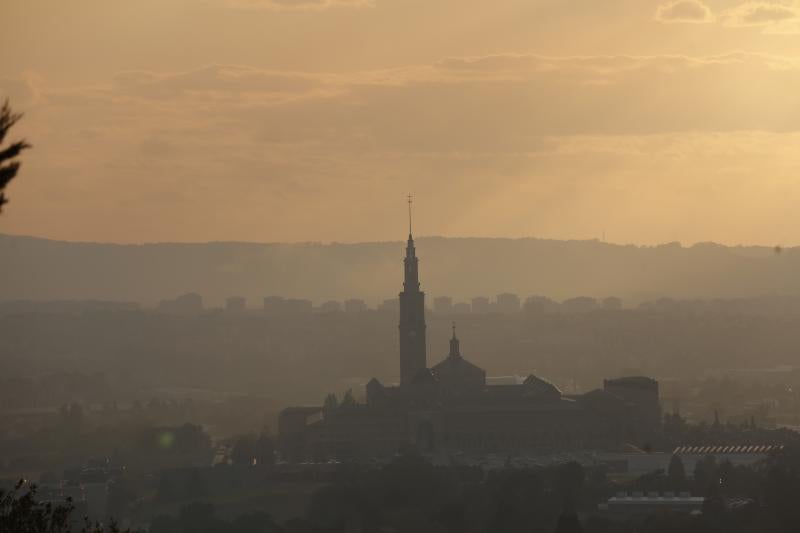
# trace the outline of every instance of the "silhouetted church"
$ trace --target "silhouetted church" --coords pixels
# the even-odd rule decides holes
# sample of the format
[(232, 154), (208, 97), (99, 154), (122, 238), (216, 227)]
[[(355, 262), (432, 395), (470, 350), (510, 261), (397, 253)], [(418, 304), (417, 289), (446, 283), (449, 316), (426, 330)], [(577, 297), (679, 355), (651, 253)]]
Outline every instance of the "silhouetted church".
[(280, 446), (283, 456), (293, 460), (391, 456), (404, 447), (414, 446), (422, 451), (452, 453), (533, 453), (565, 450), (614, 449), (625, 443), (640, 445), (652, 437), (660, 426), (661, 414), (657, 381), (643, 376), (605, 380), (603, 388), (582, 395), (566, 396), (553, 384), (532, 374), (519, 385), (487, 385), (485, 371), (463, 358), (454, 325), (448, 356), (429, 369), (427, 364), (424, 292), (420, 290), (418, 265), (409, 216), (409, 234), (406, 248), (403, 291), (399, 294), (400, 382), (399, 386), (385, 386), (374, 378), (366, 385), (366, 404), (342, 405), (334, 408), (312, 407), (291, 407), (282, 411), (279, 420)]

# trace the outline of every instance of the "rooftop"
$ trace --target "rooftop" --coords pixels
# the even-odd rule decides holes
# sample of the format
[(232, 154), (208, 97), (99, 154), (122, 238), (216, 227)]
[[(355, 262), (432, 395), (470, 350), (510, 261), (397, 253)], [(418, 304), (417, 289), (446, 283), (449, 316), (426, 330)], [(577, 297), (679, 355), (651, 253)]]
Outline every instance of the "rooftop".
[(677, 447), (672, 451), (673, 455), (687, 455), (728, 454), (766, 454), (777, 453), (783, 450), (783, 445), (713, 445), (711, 446), (681, 446)]

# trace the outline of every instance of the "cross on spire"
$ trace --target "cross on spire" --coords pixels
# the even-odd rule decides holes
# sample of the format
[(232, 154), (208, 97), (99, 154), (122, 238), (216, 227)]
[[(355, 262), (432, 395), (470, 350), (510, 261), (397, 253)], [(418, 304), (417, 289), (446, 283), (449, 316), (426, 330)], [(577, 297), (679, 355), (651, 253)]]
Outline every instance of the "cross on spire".
[(460, 343), (456, 335), (456, 328), (454, 320), (452, 324), (453, 335), (450, 341), (450, 350), (449, 357), (461, 358), (460, 349)]
[(409, 227), (409, 235), (411, 235), (412, 231), (412, 218), (411, 207), (413, 196), (409, 193), (407, 196), (408, 207)]

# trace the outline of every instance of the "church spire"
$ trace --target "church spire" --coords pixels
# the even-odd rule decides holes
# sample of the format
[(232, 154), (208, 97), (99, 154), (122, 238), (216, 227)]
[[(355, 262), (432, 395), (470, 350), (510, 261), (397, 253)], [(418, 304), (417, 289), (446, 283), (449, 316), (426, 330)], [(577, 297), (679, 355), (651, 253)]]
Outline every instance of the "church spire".
[(400, 335), (400, 371), (401, 385), (410, 385), (416, 375), (427, 367), (426, 354), (426, 334), (424, 299), (424, 293), (420, 289), (418, 265), (412, 233), (412, 224), (411, 211), (412, 197), (409, 193), (407, 197), (408, 207), (409, 235), (404, 262), (404, 275), (403, 290), (399, 293), (400, 315), (399, 331)]
[(460, 342), (456, 335), (456, 326), (454, 321), (452, 324), (452, 337), (450, 341), (450, 350), (449, 357), (461, 357), (460, 350)]
[(412, 237), (412, 213), (411, 209), (412, 203), (412, 195), (409, 193), (407, 197), (408, 209), (409, 232), (409, 241), (413, 240)]
[(408, 208), (409, 230), (408, 240), (406, 250), (406, 256), (404, 260), (405, 269), (404, 282), (404, 291), (419, 292), (418, 263), (418, 259), (415, 252), (415, 247), (412, 235), (412, 223), (411, 212), (412, 196), (410, 193), (407, 197)]

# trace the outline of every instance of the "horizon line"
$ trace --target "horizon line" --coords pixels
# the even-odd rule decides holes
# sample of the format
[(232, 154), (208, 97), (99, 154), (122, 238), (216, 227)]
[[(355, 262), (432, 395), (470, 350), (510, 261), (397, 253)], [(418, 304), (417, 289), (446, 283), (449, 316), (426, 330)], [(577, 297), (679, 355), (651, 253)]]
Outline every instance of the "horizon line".
[[(84, 245), (137, 246), (162, 245), (194, 245), (227, 244), (276, 245), (318, 245), (322, 246), (403, 243), (405, 239), (373, 240), (354, 241), (346, 240), (322, 240), (272, 241), (238, 240), (233, 239), (225, 240), (215, 239), (203, 241), (179, 241), (175, 240), (153, 241), (119, 241), (87, 240), (71, 240), (33, 235), (8, 233), (0, 231), (0, 237), (16, 238)], [(414, 240), (438, 239), (453, 240), (469, 240), (546, 241), (555, 242), (594, 243), (617, 247), (655, 248), (678, 245), (683, 250), (705, 245), (710, 245), (728, 248), (765, 248), (785, 250), (796, 248), (800, 245), (750, 244), (728, 244), (710, 240), (685, 243), (678, 241), (669, 241), (657, 243), (624, 243), (604, 240), (600, 238), (568, 238), (525, 236), (471, 236), (421, 235)]]

